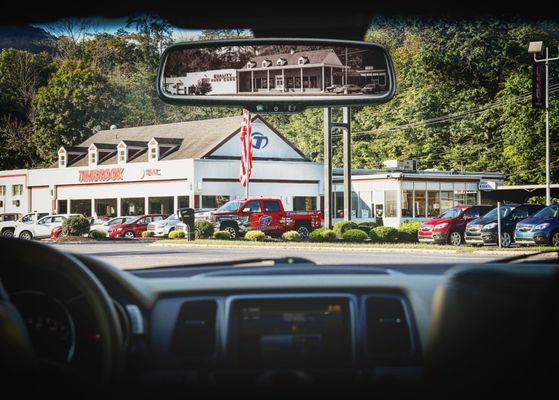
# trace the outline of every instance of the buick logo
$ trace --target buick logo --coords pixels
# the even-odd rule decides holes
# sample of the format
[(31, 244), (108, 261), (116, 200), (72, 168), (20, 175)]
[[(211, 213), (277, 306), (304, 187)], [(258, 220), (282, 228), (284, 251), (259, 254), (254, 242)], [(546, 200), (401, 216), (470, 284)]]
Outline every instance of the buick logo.
[(261, 133), (257, 132), (256, 132), (252, 134), (252, 147), (255, 149), (261, 149), (265, 148), (268, 144), (269, 139)]

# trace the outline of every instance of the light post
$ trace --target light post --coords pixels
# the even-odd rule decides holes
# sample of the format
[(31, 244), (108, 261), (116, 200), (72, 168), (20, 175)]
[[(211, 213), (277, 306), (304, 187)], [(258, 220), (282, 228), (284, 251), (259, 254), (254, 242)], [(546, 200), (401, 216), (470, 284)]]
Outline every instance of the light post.
[(546, 204), (548, 207), (551, 203), (550, 178), (550, 148), (549, 125), (549, 62), (559, 60), (559, 57), (549, 58), (549, 48), (545, 46), (545, 58), (538, 59), (537, 55), (542, 53), (543, 47), (543, 41), (530, 42), (528, 52), (528, 53), (533, 54), (534, 63), (545, 63), (545, 102), (546, 124)]

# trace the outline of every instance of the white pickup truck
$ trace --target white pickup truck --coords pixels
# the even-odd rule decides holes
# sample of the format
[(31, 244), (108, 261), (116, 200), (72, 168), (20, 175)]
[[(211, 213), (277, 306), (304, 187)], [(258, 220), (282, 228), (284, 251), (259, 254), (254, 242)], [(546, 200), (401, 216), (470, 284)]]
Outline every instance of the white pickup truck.
[(49, 215), (49, 213), (32, 212), (23, 216), (19, 219), (14, 221), (6, 221), (0, 223), (0, 234), (2, 237), (6, 237), (10, 238), (14, 236), (14, 232), (17, 226), (21, 224), (32, 224), (36, 222), (41, 218), (45, 216)]

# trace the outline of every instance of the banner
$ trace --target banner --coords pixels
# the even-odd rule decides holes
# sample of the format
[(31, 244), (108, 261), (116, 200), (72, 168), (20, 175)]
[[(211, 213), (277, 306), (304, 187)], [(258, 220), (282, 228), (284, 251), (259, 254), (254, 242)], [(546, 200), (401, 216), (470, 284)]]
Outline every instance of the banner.
[(544, 63), (533, 63), (532, 72), (532, 104), (533, 108), (546, 109), (546, 84), (545, 67)]

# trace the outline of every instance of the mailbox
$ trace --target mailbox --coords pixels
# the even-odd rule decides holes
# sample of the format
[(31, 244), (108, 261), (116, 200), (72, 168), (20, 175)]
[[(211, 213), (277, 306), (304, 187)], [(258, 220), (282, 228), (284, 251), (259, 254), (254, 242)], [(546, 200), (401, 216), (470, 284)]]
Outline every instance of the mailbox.
[(185, 237), (189, 240), (195, 240), (195, 210), (192, 208), (181, 208), (179, 211), (179, 215), (181, 220), (186, 226)]

